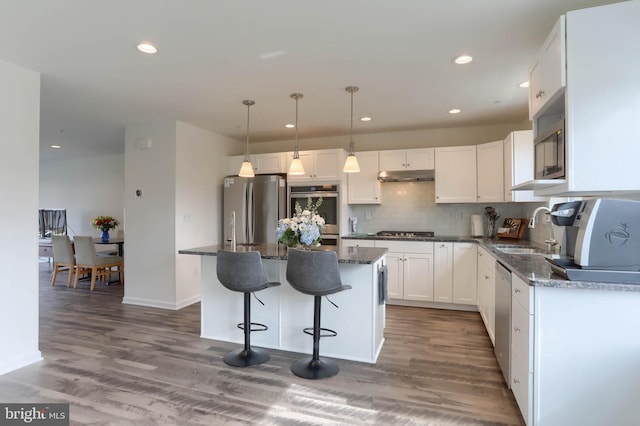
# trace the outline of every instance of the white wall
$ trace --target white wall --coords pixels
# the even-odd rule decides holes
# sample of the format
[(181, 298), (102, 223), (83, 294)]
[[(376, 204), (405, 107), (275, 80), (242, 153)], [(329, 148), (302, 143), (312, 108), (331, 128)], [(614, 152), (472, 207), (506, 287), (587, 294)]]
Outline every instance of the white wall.
[(120, 226), (116, 229), (124, 229), (125, 225), (124, 220), (123, 194), (124, 188), (124, 154), (119, 155), (99, 156), (78, 159), (40, 161), (40, 208), (63, 208), (67, 209), (68, 232), (69, 236), (82, 235), (99, 236), (100, 231), (92, 227), (91, 222), (97, 215), (111, 215), (120, 221)]
[[(125, 169), (124, 202), (127, 226), (125, 252), (126, 281), (124, 303), (135, 304), (170, 309), (176, 309), (199, 300), (199, 257), (197, 266), (192, 260), (182, 260), (182, 255), (177, 254), (178, 249), (214, 243), (218, 238), (216, 227), (220, 223), (222, 178), (226, 173), (226, 156), (234, 143), (228, 139), (179, 122), (165, 122), (145, 125), (129, 126), (126, 131), (125, 142)], [(152, 145), (148, 148), (141, 147), (138, 141), (149, 138)], [(136, 190), (142, 190), (142, 197), (136, 196)], [(184, 222), (185, 214), (190, 216), (190, 221)]]
[[(360, 134), (353, 135), (357, 151), (398, 149), (399, 148), (412, 148), (472, 145), (504, 139), (511, 131), (531, 129), (531, 121), (508, 123), (493, 125), (430, 129), (423, 130)], [(343, 136), (299, 139), (299, 150), (342, 148), (348, 149), (348, 136)], [(292, 132), (292, 139), (279, 141), (251, 143), (251, 153), (265, 153), (287, 151), (293, 151), (294, 136)], [(238, 141), (231, 155), (239, 155), (244, 153), (244, 145)]]
[(235, 143), (235, 141), (178, 121), (176, 140), (176, 183), (175, 214), (176, 276), (176, 306), (181, 307), (200, 300), (200, 290), (201, 260), (199, 256), (179, 255), (177, 250), (215, 244), (219, 241), (219, 225), (222, 220), (222, 180), (227, 169), (226, 154)]
[[(165, 122), (156, 124), (127, 127), (125, 139), (125, 173), (124, 204), (127, 225), (125, 251), (125, 296), (122, 303), (127, 303), (175, 309), (175, 218), (174, 214), (175, 180), (176, 122)], [(151, 138), (151, 147), (147, 149), (137, 147), (137, 140)], [(142, 190), (142, 197), (135, 196), (136, 190)]]
[(39, 304), (38, 299), (38, 168), (39, 148), (40, 74), (0, 60), (0, 146), (2, 150), (0, 157), (0, 192), (2, 196), (3, 212), (0, 230), (5, 242), (0, 245), (0, 268), (2, 275), (0, 283), (0, 374), (10, 371), (40, 360), (42, 355), (38, 349)]

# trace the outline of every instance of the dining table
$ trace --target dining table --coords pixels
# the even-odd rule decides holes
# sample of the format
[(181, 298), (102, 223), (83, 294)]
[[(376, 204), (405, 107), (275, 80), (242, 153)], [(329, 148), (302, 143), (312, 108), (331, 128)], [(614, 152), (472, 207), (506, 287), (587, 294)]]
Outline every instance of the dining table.
[(118, 256), (124, 257), (124, 240), (123, 236), (122, 238), (115, 237), (113, 238), (109, 238), (109, 240), (108, 241), (104, 241), (100, 238), (94, 238), (93, 240), (94, 244), (107, 245), (117, 245), (118, 249)]

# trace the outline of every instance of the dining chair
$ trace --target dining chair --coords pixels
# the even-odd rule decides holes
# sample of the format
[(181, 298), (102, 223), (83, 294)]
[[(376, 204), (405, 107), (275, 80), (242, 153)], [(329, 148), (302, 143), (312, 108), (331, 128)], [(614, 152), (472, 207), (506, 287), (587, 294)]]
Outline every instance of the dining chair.
[(91, 283), (90, 290), (93, 291), (95, 287), (95, 282), (98, 277), (104, 279), (106, 275), (110, 275), (113, 272), (111, 268), (115, 267), (119, 277), (120, 284), (124, 284), (124, 261), (122, 257), (116, 256), (97, 256), (92, 237), (86, 236), (75, 236), (74, 240), (76, 256), (76, 274), (73, 288), (77, 288), (80, 273), (91, 272)]
[(76, 265), (76, 262), (72, 245), (68, 236), (54, 235), (52, 238), (52, 243), (54, 263), (52, 282), (52, 286), (54, 286), (59, 272), (68, 271), (69, 275), (68, 280), (67, 287), (70, 287)]

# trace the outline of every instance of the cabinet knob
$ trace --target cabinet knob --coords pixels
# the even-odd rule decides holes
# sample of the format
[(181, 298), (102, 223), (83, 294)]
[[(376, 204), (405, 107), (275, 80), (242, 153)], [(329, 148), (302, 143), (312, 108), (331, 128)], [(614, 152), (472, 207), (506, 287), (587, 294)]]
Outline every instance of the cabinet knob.
[(515, 288), (514, 291), (515, 293), (519, 293), (521, 291), (517, 288)]
[(489, 278), (489, 276), (485, 275), (485, 279), (488, 280)]
[(514, 332), (520, 332), (520, 328), (518, 327), (514, 327)]
[(514, 378), (513, 380), (514, 384), (519, 384), (520, 382), (518, 379)]

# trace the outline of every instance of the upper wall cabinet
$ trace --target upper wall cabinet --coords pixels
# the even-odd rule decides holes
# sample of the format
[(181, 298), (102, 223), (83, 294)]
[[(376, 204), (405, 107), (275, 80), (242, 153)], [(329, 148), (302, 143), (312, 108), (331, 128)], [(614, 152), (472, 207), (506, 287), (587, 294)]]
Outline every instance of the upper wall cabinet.
[(566, 85), (565, 17), (561, 16), (548, 36), (530, 70), (529, 77), (529, 116), (531, 120), (546, 106), (555, 99), (562, 95), (561, 91)]
[(434, 170), (434, 148), (421, 148), (419, 149), (397, 150), (390, 150), (380, 151), (380, 155), (379, 160), (380, 170), (389, 171), (416, 170)]
[[(305, 170), (305, 175), (287, 175), (288, 182), (339, 182), (343, 179), (343, 174), (342, 170), (346, 156), (346, 152), (341, 149), (327, 149), (329, 150), (300, 151), (299, 156)], [(293, 158), (293, 152), (287, 153), (287, 171)]]
[[(255, 174), (286, 173), (285, 158), (285, 153), (268, 153), (266, 154), (256, 154), (250, 155), (250, 158)], [(230, 175), (237, 175), (245, 156), (243, 155), (229, 157), (229, 166), (228, 173)]]
[(485, 203), (504, 202), (503, 142), (503, 140), (493, 142), (481, 144), (476, 147), (477, 171), (477, 202)]
[(348, 204), (382, 204), (380, 192), (380, 183), (377, 178), (379, 167), (379, 151), (369, 151), (367, 152), (356, 152), (356, 156), (359, 164), (360, 169), (360, 173), (351, 173), (347, 174), (348, 184)]
[(504, 202), (524, 202), (545, 201), (545, 197), (536, 197), (532, 191), (513, 191), (511, 188), (516, 185), (532, 180), (534, 177), (534, 163), (533, 130), (513, 131), (505, 138), (503, 147), (504, 161)]
[[(567, 89), (561, 103), (565, 118), (566, 182), (537, 191), (535, 195), (548, 195), (571, 196), (609, 194), (613, 191), (624, 192), (640, 192), (640, 169), (637, 162), (640, 157), (640, 99), (640, 60), (637, 55), (629, 54), (638, 50), (640, 43), (640, 26), (637, 21), (640, 14), (640, 1), (629, 1), (569, 12), (566, 16), (566, 27)], [(544, 131), (544, 125), (554, 117), (546, 117), (547, 107), (534, 121), (534, 134)]]
[(476, 146), (470, 146), (444, 147), (435, 149), (435, 183), (436, 203), (473, 203), (477, 201), (477, 191), (476, 184), (477, 180), (476, 167)]

